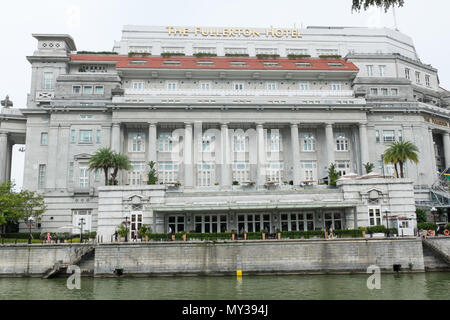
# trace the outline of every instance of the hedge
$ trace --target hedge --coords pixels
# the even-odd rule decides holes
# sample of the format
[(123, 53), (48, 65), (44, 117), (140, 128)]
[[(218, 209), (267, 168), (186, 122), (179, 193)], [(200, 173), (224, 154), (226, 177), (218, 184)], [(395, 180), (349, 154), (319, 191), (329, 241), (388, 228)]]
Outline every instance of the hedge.
[(228, 53), (224, 55), (227, 57), (249, 57), (249, 54), (239, 54), (237, 53), (235, 54)]
[(343, 57), (340, 55), (319, 55), (319, 58), (332, 58), (339, 59)]
[(383, 225), (376, 225), (378, 226), (366, 227), (367, 233), (371, 234), (376, 233), (386, 233), (387, 231), (386, 227)]
[(187, 240), (231, 240), (232, 236), (232, 233), (228, 232), (224, 233), (187, 233)]
[[(29, 237), (29, 233), (5, 233), (7, 234), (0, 235), (0, 238), (11, 239), (28, 239)], [(40, 239), (41, 233), (38, 233), (34, 232), (30, 234), (32, 234), (32, 238), (35, 239)]]
[(196, 53), (194, 54), (193, 55), (198, 58), (203, 57), (215, 57), (218, 55), (214, 53)]
[(133, 52), (129, 52), (128, 55), (130, 57), (137, 57), (135, 56), (140, 57), (138, 56), (144, 57), (151, 56), (151, 54), (149, 53), (143, 52), (145, 53)]
[(171, 234), (164, 234), (150, 233), (145, 235), (149, 237), (148, 238), (149, 240), (158, 241), (167, 241), (171, 240), (170, 235)]
[(295, 59), (310, 58), (311, 56), (307, 54), (289, 54), (287, 55), (288, 59)]
[(270, 59), (268, 58), (276, 59), (280, 57), (280, 55), (278, 54), (258, 54), (255, 56), (259, 59)]
[(262, 232), (247, 232), (247, 240), (261, 240), (262, 238)]
[(421, 230), (432, 230), (436, 231), (437, 229), (437, 225), (435, 223), (431, 222), (420, 222), (422, 223), (418, 223), (418, 229)]
[(334, 235), (335, 235), (342, 238), (346, 237), (357, 238), (362, 238), (363, 236), (363, 230), (359, 229), (351, 229), (347, 230), (334, 230), (332, 231)]
[(117, 52), (103, 51), (95, 52), (97, 51), (78, 51), (77, 54), (91, 54), (98, 55), (96, 54), (101, 55), (118, 55), (118, 53)]
[(164, 57), (179, 56), (185, 56), (185, 54), (183, 53), (176, 53), (164, 52), (166, 53), (161, 53), (161, 56)]
[(281, 234), (282, 238), (295, 239), (299, 239), (303, 238), (307, 239), (311, 237), (318, 236), (321, 238), (325, 237), (324, 231), (318, 230), (312, 230), (308, 231), (282, 231)]

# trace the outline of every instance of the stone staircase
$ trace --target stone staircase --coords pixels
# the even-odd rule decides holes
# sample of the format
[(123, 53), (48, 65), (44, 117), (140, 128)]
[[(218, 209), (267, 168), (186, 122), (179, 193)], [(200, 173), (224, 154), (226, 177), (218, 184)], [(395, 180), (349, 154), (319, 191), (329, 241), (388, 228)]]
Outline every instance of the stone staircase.
[(422, 239), (422, 243), (424, 247), (424, 249), (426, 249), (431, 252), (434, 256), (440, 259), (441, 261), (446, 263), (449, 268), (450, 266), (450, 255), (449, 255), (438, 247), (438, 246), (434, 244), (430, 241), (426, 239)]
[(59, 276), (60, 275), (67, 274), (67, 268), (71, 265), (76, 265), (80, 267), (82, 275), (93, 275), (94, 271), (95, 251), (95, 247), (90, 247), (89, 249), (70, 263), (63, 263), (63, 261), (57, 261), (54, 266), (50, 269), (44, 274), (43, 279), (47, 279)]

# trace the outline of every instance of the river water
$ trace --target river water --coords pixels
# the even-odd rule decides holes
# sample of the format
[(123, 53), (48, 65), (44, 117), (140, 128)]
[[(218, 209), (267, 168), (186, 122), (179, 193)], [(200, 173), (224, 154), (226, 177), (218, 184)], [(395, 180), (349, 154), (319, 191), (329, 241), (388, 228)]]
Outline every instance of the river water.
[(38, 278), (0, 278), (0, 300), (13, 300), (17, 299), (34, 300), (90, 300), (105, 299), (138, 300), (142, 299), (149, 300), (275, 300), (315, 300), (354, 299), (358, 300), (375, 299), (391, 300), (414, 299), (441, 299), (450, 300), (450, 272), (438, 272), (434, 273), (398, 274), (381, 274), (381, 289), (369, 290), (367, 286), (368, 275), (292, 275), (270, 276), (244, 276), (241, 281), (233, 277), (189, 277), (155, 278), (81, 278), (81, 290), (69, 290), (66, 285), (67, 279), (61, 278), (45, 280)]

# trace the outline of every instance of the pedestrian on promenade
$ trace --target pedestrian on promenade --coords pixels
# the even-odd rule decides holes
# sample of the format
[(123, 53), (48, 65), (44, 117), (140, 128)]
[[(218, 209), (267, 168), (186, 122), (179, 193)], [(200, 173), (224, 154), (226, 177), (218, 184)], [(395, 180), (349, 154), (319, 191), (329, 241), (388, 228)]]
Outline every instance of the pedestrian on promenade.
[(168, 233), (169, 233), (170, 240), (172, 240), (172, 229), (169, 225)]
[(114, 236), (115, 242), (119, 241), (118, 240), (118, 233), (119, 232), (115, 231)]

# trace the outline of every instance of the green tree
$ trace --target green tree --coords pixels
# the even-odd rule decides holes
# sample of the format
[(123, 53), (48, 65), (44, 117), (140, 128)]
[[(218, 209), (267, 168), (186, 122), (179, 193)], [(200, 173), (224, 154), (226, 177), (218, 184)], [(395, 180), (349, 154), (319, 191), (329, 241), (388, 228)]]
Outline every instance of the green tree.
[(404, 4), (404, 0), (353, 0), (352, 10), (360, 12), (359, 11), (362, 9), (366, 10), (370, 7), (375, 6), (384, 8), (386, 12), (390, 7), (396, 7), (394, 6), (402, 7)]
[(328, 170), (329, 184), (331, 186), (336, 186), (336, 183), (340, 176), (340, 174), (336, 171), (335, 166), (335, 164), (331, 164)]
[(117, 228), (116, 230), (120, 237), (124, 237), (128, 234), (129, 230), (129, 228), (124, 224), (120, 224)]
[(423, 223), (427, 221), (427, 212), (423, 209), (417, 208), (416, 210), (417, 222), (419, 223)]
[(112, 166), (113, 172), (111, 176), (111, 184), (117, 184), (117, 176), (119, 172), (119, 170), (128, 170), (128, 171), (133, 169), (131, 165), (131, 163), (129, 159), (126, 155), (114, 152), (112, 159)]
[(370, 173), (373, 172), (374, 166), (374, 164), (369, 162), (365, 164), (364, 163), (365, 170), (368, 175)]
[[(397, 142), (391, 143), (389, 147), (385, 151), (383, 159), (384, 163), (390, 163), (394, 164), (396, 175), (398, 177), (404, 178), (404, 165), (408, 160), (418, 164), (418, 154), (419, 150), (414, 144), (408, 141), (401, 141)], [(400, 176), (399, 173), (398, 166), (400, 169)]]
[(105, 185), (109, 184), (108, 174), (110, 169), (113, 167), (113, 163), (114, 151), (108, 148), (101, 148), (93, 155), (89, 161), (89, 170), (93, 171), (94, 170), (102, 170), (104, 171), (105, 179)]
[(149, 165), (150, 169), (149, 173), (148, 174), (148, 179), (147, 184), (149, 185), (153, 185), (157, 184), (158, 180), (157, 173), (156, 174), (156, 169), (154, 168), (156, 164), (154, 161), (150, 161), (148, 165)]
[(24, 190), (20, 192), (15, 192), (13, 183), (9, 181), (4, 183), (0, 184), (0, 225), (3, 231), (4, 225), (11, 224), (17, 224), (21, 221), (27, 222), (27, 221), (31, 216), (36, 220), (45, 212), (46, 206), (43, 197), (34, 192)]

